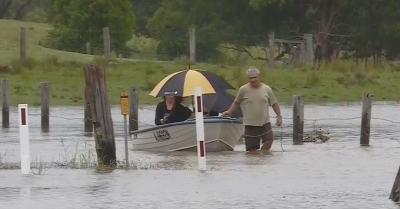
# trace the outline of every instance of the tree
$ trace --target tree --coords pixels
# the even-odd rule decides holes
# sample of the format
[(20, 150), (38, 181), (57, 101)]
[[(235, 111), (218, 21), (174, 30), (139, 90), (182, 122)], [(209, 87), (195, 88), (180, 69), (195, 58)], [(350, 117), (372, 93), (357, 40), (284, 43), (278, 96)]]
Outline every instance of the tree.
[(188, 33), (190, 27), (195, 27), (196, 31), (196, 60), (201, 61), (209, 61), (215, 59), (219, 56), (218, 47), (222, 44), (230, 44), (236, 46), (235, 49), (242, 50), (244, 46), (263, 44), (267, 42), (268, 33), (273, 27), (278, 28), (283, 28), (286, 24), (276, 24), (280, 21), (273, 20), (276, 13), (273, 6), (267, 10), (255, 10), (249, 6), (248, 0), (237, 0), (233, 1), (229, 0), (179, 0), (171, 1), (163, 0), (159, 8), (148, 22), (147, 27), (152, 37), (160, 41), (158, 52), (161, 55), (165, 54), (167, 58), (174, 58), (180, 56), (187, 56), (189, 52)]
[[(360, 0), (250, 0), (250, 5), (255, 8), (266, 7), (270, 6), (271, 4), (280, 5), (280, 9), (285, 9), (290, 8), (294, 15), (290, 17), (292, 18), (291, 22), (294, 28), (298, 27), (297, 31), (306, 32), (313, 32), (315, 35), (315, 40), (318, 49), (320, 49), (321, 58), (325, 59), (326, 61), (330, 60), (333, 53), (333, 42), (340, 37), (354, 35), (348, 31), (354, 31), (354, 27), (345, 31), (349, 34), (339, 34), (338, 31), (344, 31), (340, 28), (347, 24), (338, 23), (338, 20), (342, 14), (344, 16), (343, 10), (357, 6), (356, 2)], [(300, 30), (306, 28), (311, 31)]]
[(150, 34), (147, 28), (146, 27), (147, 22), (152, 18), (154, 14), (160, 6), (161, 4), (161, 0), (130, 0), (133, 8), (133, 11), (136, 16), (136, 25), (135, 34), (143, 36), (149, 36)]
[(85, 51), (85, 43), (90, 42), (91, 46), (95, 51), (99, 51), (103, 49), (103, 37), (102, 33), (104, 27), (108, 27), (110, 32), (111, 44), (111, 49), (119, 49), (125, 47), (125, 42), (132, 38), (135, 25), (135, 18), (129, 0), (115, 0), (111, 1), (107, 0), (54, 0), (52, 3), (52, 10), (50, 16), (52, 20), (51, 23), (54, 28), (50, 32), (46, 43), (51, 47), (62, 50), (81, 52)]
[(28, 10), (35, 6), (34, 4), (40, 2), (37, 0), (14, 0), (12, 5), (11, 6), (12, 14), (12, 18), (16, 20), (23, 20)]
[(12, 3), (12, 0), (0, 0), (0, 19), (4, 18), (6, 15)]
[[(194, 10), (200, 6), (198, 0), (177, 0), (173, 1), (163, 0), (159, 8), (148, 22), (147, 27), (152, 37), (160, 41), (157, 49), (157, 53), (161, 59), (172, 59), (176, 57), (189, 55), (189, 50), (188, 43), (189, 39), (188, 32), (190, 27), (196, 27), (196, 56), (197, 60), (206, 60), (213, 56), (215, 52), (215, 44), (216, 37), (211, 39), (199, 38), (199, 36), (206, 35), (203, 31), (207, 29), (208, 24), (212, 23), (212, 17), (207, 17), (206, 20), (201, 23), (195, 21), (204, 16), (197, 13)], [(196, 15), (201, 15), (201, 16), (196, 17)]]
[(0, 0), (0, 19), (5, 18), (13, 19), (18, 20), (22, 20), (26, 14), (28, 10), (32, 8), (35, 4), (39, 3), (40, 0)]

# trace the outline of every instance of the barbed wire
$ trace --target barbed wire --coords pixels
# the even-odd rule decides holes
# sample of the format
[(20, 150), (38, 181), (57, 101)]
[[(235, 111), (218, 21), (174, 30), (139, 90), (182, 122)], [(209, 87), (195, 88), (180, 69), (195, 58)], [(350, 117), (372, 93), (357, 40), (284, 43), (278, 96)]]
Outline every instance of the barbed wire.
[[(104, 48), (91, 48), (92, 53), (88, 54), (84, 49), (78, 47), (74, 47), (74, 50), (68, 50), (56, 52), (54, 53), (49, 51), (48, 54), (53, 53), (53, 55), (39, 55), (33, 50), (26, 50), (26, 55), (27, 63), (23, 69), (36, 69), (40, 72), (49, 72), (59, 70), (60, 68), (81, 69), (81, 62), (105, 62)], [(169, 64), (171, 68), (182, 66), (183, 71), (189, 62), (189, 53), (181, 53), (178, 55), (172, 55), (163, 53), (158, 54), (155, 49), (142, 48), (139, 46), (133, 46), (131, 50), (111, 50), (109, 65), (121, 64), (139, 63), (144, 65), (146, 64), (154, 66), (159, 64), (168, 69)], [(225, 67), (237, 68), (239, 66), (243, 66), (256, 63), (261, 64), (265, 63), (268, 59), (267, 54), (263, 51), (255, 48), (253, 49), (249, 49), (251, 56), (258, 57), (254, 61), (247, 53), (236, 50), (225, 50), (228, 52), (212, 61), (208, 62), (202, 61), (192, 64), (196, 66), (203, 65), (222, 65)], [(0, 67), (12, 67), (15, 69), (20, 59), (19, 50), (15, 50), (15, 52), (7, 53), (0, 53), (0, 57), (2, 60), (0, 63)], [(278, 65), (282, 62), (290, 55), (285, 55), (282, 59), (273, 61)], [(155, 72), (158, 70), (150, 69), (145, 69), (147, 66), (142, 66), (143, 70), (149, 72)], [(62, 53), (69, 53), (68, 56)], [(44, 49), (54, 50), (50, 48), (46, 48)]]
[[(42, 47), (46, 50), (57, 50), (64, 49), (67, 51), (58, 51), (43, 57), (48, 58), (54, 61), (54, 57), (61, 56), (60, 52), (76, 52), (80, 54), (69, 54), (72, 56), (82, 56), (82, 59), (89, 58), (89, 55), (97, 55), (104, 56), (104, 47), (102, 39), (103, 35), (103, 30), (72, 30), (72, 32), (84, 34), (87, 38), (87, 43), (90, 43), (90, 54), (87, 53), (88, 50), (86, 44), (64, 43), (57, 45), (57, 49), (49, 48), (45, 46), (44, 40), (34, 40), (39, 42), (35, 47), (28, 47), (26, 50), (26, 57), (35, 57), (37, 53), (36, 47)], [(127, 47), (111, 51), (117, 53), (116, 56), (120, 54), (125, 58), (130, 58), (132, 62), (135, 59), (140, 59), (144, 61), (147, 59), (153, 61), (170, 61), (179, 60), (180, 57), (167, 54), (158, 55), (156, 49), (159, 43), (155, 39), (133, 36), (131, 40), (127, 41)], [(253, 46), (244, 47), (257, 57), (261, 57), (266, 60), (268, 59), (266, 50), (261, 49), (268, 47), (268, 33), (258, 34), (243, 34), (220, 32), (201, 31), (196, 34), (196, 40), (207, 39), (211, 36), (216, 37), (227, 42), (235, 41), (238, 39), (251, 39), (260, 46), (255, 47)], [(6, 53), (0, 53), (0, 56), (10, 59), (14, 56), (16, 60), (19, 55), (19, 48), (14, 46), (20, 41), (13, 39), (11, 40), (1, 40), (0, 45), (3, 48), (14, 48), (15, 54), (13, 55), (9, 51)], [(169, 34), (175, 37), (180, 37), (186, 39), (189, 37), (189, 31), (171, 31)], [(300, 40), (304, 38), (297, 35), (291, 35), (281, 36), (277, 35), (277, 44), (280, 38), (282, 40)], [(235, 51), (239, 54), (247, 54), (242, 47), (239, 49), (229, 48), (231, 49), (223, 48), (227, 51)], [(113, 36), (116, 36), (120, 34), (125, 34), (125, 31), (114, 31), (110, 30), (110, 39), (113, 40)], [(229, 62), (237, 61), (234, 54), (230, 54), (232, 60)], [(15, 36), (19, 37), (21, 31), (15, 31)], [(25, 36), (29, 39), (30, 34), (28, 29)], [(112, 41), (110, 46), (114, 49), (113, 45)]]
[[(230, 32), (222, 31), (206, 31), (196, 31), (196, 38), (198, 37), (200, 38), (204, 36), (218, 36), (219, 38), (223, 37), (236, 38), (251, 38), (268, 39), (269, 32), (265, 32), (257, 34), (258, 33), (246, 33), (248, 34)], [(103, 37), (104, 32), (103, 29), (93, 30), (95, 29), (81, 30), (76, 30), (72, 29), (68, 30), (74, 33), (78, 33), (83, 34), (89, 38), (87, 39), (94, 39), (98, 37)], [(187, 30), (169, 30), (167, 35), (172, 35), (176, 37), (189, 37), (191, 31)], [(275, 33), (275, 38), (281, 39), (296, 40), (303, 38), (302, 34), (295, 35), (291, 34), (279, 34)], [(122, 35), (120, 34), (126, 35), (126, 31), (122, 30), (113, 30), (109, 29), (110, 37), (111, 40), (113, 35)], [(14, 31), (9, 31), (9, 34), (15, 34), (14, 37), (20, 37), (20, 33), (19, 29)], [(29, 27), (26, 31), (26, 36), (28, 37), (31, 35), (30, 30), (34, 30), (34, 27)], [(138, 38), (142, 38), (142, 37), (133, 34), (131, 35)]]
[[(307, 121), (346, 121), (360, 119), (363, 117), (361, 116), (354, 116), (356, 117), (338, 118), (331, 118), (333, 117), (326, 118), (305, 118), (302, 120)], [(84, 108), (79, 108), (79, 106), (71, 107), (63, 106), (59, 106), (61, 107), (54, 107), (49, 109), (59, 109), (57, 108), (64, 109), (68, 109), (79, 110), (83, 112), (81, 113), (72, 112), (70, 113), (69, 111), (68, 115), (80, 115), (84, 112)], [(55, 117), (67, 120), (74, 120), (78, 119), (81, 120), (85, 118), (73, 118), (61, 116), (54, 116), (51, 114), (43, 114), (45, 116), (51, 117)], [(372, 116), (369, 118), (384, 121), (392, 123), (400, 124), (400, 121), (396, 121), (384, 118), (376, 117)], [(156, 110), (155, 105), (152, 105), (155, 107), (148, 107), (151, 105), (144, 105), (139, 107), (139, 110), (143, 110), (154, 111)], [(32, 111), (28, 113), (30, 114), (28, 115), (37, 116), (42, 116), (42, 114), (43, 113), (35, 113), (37, 112), (32, 113)], [(18, 110), (9, 110), (10, 113), (18, 114)], [(283, 116), (282, 119), (287, 119), (292, 120), (295, 118), (291, 117), (287, 117)], [(277, 117), (271, 116), (270, 117), (271, 119), (275, 119)], [(39, 108), (41, 107), (35, 107), (38, 109), (35, 111), (41, 111)], [(56, 111), (51, 112), (56, 114)]]
[[(41, 114), (41, 107), (34, 107), (29, 109), (28, 115), (35, 118), (29, 121), (36, 120), (29, 124), (32, 129), (41, 129), (41, 116), (49, 117), (50, 123), (50, 129), (63, 130), (69, 130), (72, 132), (83, 132), (86, 122), (92, 119), (84, 117), (84, 103), (80, 106), (74, 106), (70, 107), (68, 106), (54, 107), (50, 108), (50, 114)], [(328, 123), (324, 123), (330, 121), (352, 121), (359, 120), (361, 126), (361, 116), (352, 116), (354, 117), (338, 118), (339, 117), (304, 118), (304, 130), (309, 129), (314, 130), (318, 128), (322, 128), (332, 130), (336, 129), (341, 130), (348, 128), (354, 128), (355, 124), (340, 123), (336, 124)], [(152, 114), (155, 114), (155, 105), (141, 105), (139, 108), (139, 120), (133, 120), (133, 122), (137, 122), (139, 126), (139, 129), (145, 128), (156, 127)], [(124, 121), (123, 123), (122, 118), (117, 116), (116, 112), (119, 111), (118, 105), (111, 105), (111, 112), (113, 119), (113, 124), (118, 135), (120, 135), (123, 130)], [(374, 121), (380, 121), (390, 123), (395, 125), (400, 123), (400, 121), (395, 121), (390, 119), (379, 117), (371, 116), (372, 129), (379, 127), (380, 126), (374, 126)], [(282, 118), (284, 122), (282, 126), (285, 132), (291, 132), (287, 129), (293, 128), (293, 117), (285, 116)], [(18, 115), (18, 108), (14, 107), (9, 110), (11, 117)], [(11, 126), (18, 127), (15, 118)], [(270, 120), (273, 124), (275, 117), (271, 116)], [(146, 116), (141, 120), (142, 114)]]
[[(84, 118), (83, 109), (75, 108), (70, 109), (77, 110), (81, 110), (81, 113), (71, 112), (67, 112), (67, 113), (60, 111), (60, 114), (65, 114), (69, 116), (64, 116), (58, 115), (56, 111), (51, 112), (48, 115), (30, 111), (27, 116), (36, 116), (40, 121), (40, 117), (44, 116), (48, 116), (50, 120), (50, 127), (54, 126), (54, 124), (61, 125), (65, 128), (79, 127), (83, 127), (86, 121), (91, 121), (91, 118)], [(339, 118), (317, 118), (309, 119), (305, 118), (304, 123), (311, 122), (312, 126), (316, 126), (318, 122), (325, 121), (345, 121), (360, 120), (361, 124), (361, 116), (357, 117)], [(153, 118), (149, 117), (145, 117), (147, 118), (146, 122), (141, 120), (137, 120), (131, 119), (135, 122), (146, 127), (157, 127), (153, 122)], [(382, 121), (394, 124), (400, 124), (400, 121), (396, 121), (384, 118), (376, 117), (371, 116), (371, 120), (375, 120)], [(283, 121), (285, 122), (285, 127), (293, 126), (293, 123), (290, 121), (294, 119), (291, 117), (283, 117)], [(119, 121), (114, 119), (113, 124), (118, 126), (123, 125), (124, 121)], [(141, 109), (153, 112), (156, 110), (153, 108), (148, 108), (144, 107)], [(10, 113), (16, 115), (19, 113), (15, 110), (11, 110)], [(275, 118), (271, 116), (270, 118), (272, 123)], [(57, 119), (57, 122), (52, 122), (51, 118), (52, 119)], [(61, 122), (60, 123), (60, 119), (64, 121), (68, 121), (67, 123)], [(328, 126), (332, 126), (332, 124), (324, 124)], [(33, 127), (37, 124), (33, 122), (34, 126)], [(323, 123), (318, 125), (324, 125)], [(37, 127), (41, 127), (38, 124)], [(67, 107), (63, 109), (68, 109)], [(68, 122), (73, 122), (72, 124)]]

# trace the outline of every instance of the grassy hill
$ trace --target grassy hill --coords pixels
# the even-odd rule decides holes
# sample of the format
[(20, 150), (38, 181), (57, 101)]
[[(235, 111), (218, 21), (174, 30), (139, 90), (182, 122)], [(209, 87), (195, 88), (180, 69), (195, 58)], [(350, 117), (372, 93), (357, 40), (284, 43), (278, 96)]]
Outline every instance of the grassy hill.
[[(42, 82), (47, 81), (51, 83), (52, 104), (57, 105), (79, 105), (83, 98), (81, 94), (83, 86), (82, 62), (104, 62), (102, 56), (97, 56), (63, 51), (46, 48), (39, 44), (46, 38), (48, 31), (52, 28), (48, 24), (25, 22), (10, 20), (0, 20), (0, 28), (2, 28), (0, 35), (0, 67), (12, 66), (13, 73), (0, 73), (0, 79), (9, 79), (11, 87), (11, 103), (14, 105), (21, 102), (26, 102), (32, 105), (40, 105), (40, 98), (38, 86)], [(187, 68), (187, 62), (182, 60), (170, 61), (161, 61), (155, 60), (155, 50), (157, 43), (156, 41), (139, 37), (135, 37), (126, 44), (140, 53), (136, 55), (136, 59), (116, 59), (115, 53), (112, 56), (112, 63), (107, 66), (107, 76), (111, 100), (113, 104), (117, 104), (119, 100), (119, 92), (125, 90), (134, 85), (139, 87), (143, 91), (140, 95), (142, 104), (151, 104), (160, 100), (151, 97), (146, 94), (155, 86), (158, 81), (168, 74), (179, 70), (183, 70)], [(27, 66), (21, 66), (19, 61), (20, 51), (20, 27), (26, 27), (26, 46)], [(215, 66), (204, 63), (195, 66), (208, 69), (216, 68)]]
[[(51, 94), (51, 105), (83, 105), (83, 84), (82, 62), (103, 62), (103, 57), (62, 51), (45, 48), (40, 45), (51, 26), (41, 23), (33, 23), (10, 20), (0, 20), (0, 27), (2, 31), (0, 35), (0, 67), (13, 66), (13, 73), (0, 73), (0, 79), (9, 79), (11, 87), (10, 92), (10, 101), (13, 106), (19, 103), (27, 103), (31, 105), (40, 105), (40, 83), (46, 81), (50, 82)], [(283, 69), (278, 66), (276, 70), (267, 69), (267, 63), (262, 61), (254, 62), (246, 56), (243, 63), (227, 52), (227, 57), (218, 64), (197, 63), (191, 68), (202, 68), (216, 73), (223, 77), (233, 85), (237, 87), (245, 83), (244, 70), (250, 65), (256, 65), (262, 72), (262, 81), (273, 87), (279, 101), (283, 103), (291, 103), (292, 94), (304, 94), (306, 103), (361, 101), (362, 92), (368, 91), (374, 94), (374, 100), (387, 100), (396, 101), (400, 100), (400, 83), (400, 72), (392, 71), (387, 65), (376, 68), (364, 63), (357, 65), (353, 62), (334, 60), (330, 65), (322, 65), (319, 71), (309, 71), (303, 68), (297, 69)], [(157, 61), (155, 53), (157, 42), (149, 39), (134, 37), (127, 44), (136, 51), (135, 59), (118, 59), (114, 57), (111, 63), (107, 64), (107, 79), (110, 97), (112, 104), (118, 104), (120, 91), (125, 90), (134, 85), (140, 87), (140, 104), (153, 104), (159, 100), (148, 95), (149, 91), (154, 87), (157, 82), (170, 73), (187, 68), (187, 62), (179, 59), (175, 61)], [(27, 47), (27, 55), (28, 61), (27, 66), (21, 66), (19, 59), (19, 48), (20, 30), (22, 26), (26, 27)]]
[(93, 58), (92, 56), (77, 53), (67, 52), (45, 48), (40, 46), (40, 42), (46, 38), (47, 32), (52, 27), (47, 24), (41, 23), (35, 23), (25, 22), (10, 20), (0, 20), (0, 27), (2, 31), (0, 34), (0, 63), (6, 64), (7, 61), (15, 59), (19, 59), (20, 50), (19, 46), (20, 42), (20, 28), (25, 26), (26, 30), (26, 52), (28, 57), (35, 59), (39, 61), (42, 60), (50, 55), (59, 57), (59, 59), (63, 61), (68, 60), (87, 61)]

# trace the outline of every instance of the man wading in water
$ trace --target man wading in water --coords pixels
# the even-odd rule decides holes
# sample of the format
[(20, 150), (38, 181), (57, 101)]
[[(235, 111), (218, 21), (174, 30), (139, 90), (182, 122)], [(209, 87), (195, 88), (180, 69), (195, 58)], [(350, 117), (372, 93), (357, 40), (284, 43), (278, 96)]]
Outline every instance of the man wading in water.
[[(243, 113), (244, 137), (245, 141), (246, 151), (254, 151), (259, 149), (264, 151), (270, 150), (273, 142), (273, 134), (269, 116), (269, 106), (272, 106), (277, 118), (276, 125), (279, 126), (282, 124), (282, 118), (279, 105), (275, 96), (271, 88), (267, 85), (259, 81), (260, 71), (254, 67), (250, 67), (246, 72), (248, 83), (240, 87), (234, 102), (228, 110), (222, 113), (223, 116), (229, 116), (236, 108), (240, 106)], [(260, 139), (262, 139), (262, 145), (260, 149)]]

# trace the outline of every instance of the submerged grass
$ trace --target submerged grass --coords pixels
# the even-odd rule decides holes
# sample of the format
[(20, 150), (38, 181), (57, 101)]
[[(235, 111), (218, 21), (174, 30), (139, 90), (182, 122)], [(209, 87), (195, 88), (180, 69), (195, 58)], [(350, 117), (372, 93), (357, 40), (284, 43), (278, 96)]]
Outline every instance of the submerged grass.
[[(79, 151), (78, 146), (79, 143), (77, 143), (73, 150), (69, 150), (69, 146), (65, 146), (63, 139), (61, 139), (61, 146), (63, 146), (63, 153), (59, 153), (59, 158), (50, 162), (45, 161), (41, 158), (35, 158), (31, 163), (31, 174), (38, 175), (42, 175), (46, 174), (47, 170), (52, 169), (94, 169), (99, 172), (103, 173), (106, 172), (110, 172), (115, 169), (136, 170), (192, 170), (193, 168), (189, 165), (176, 165), (170, 162), (151, 163), (145, 161), (150, 160), (143, 157), (134, 160), (130, 160), (128, 166), (125, 164), (125, 159), (117, 160), (117, 164), (115, 168), (111, 168), (104, 166), (99, 165), (97, 159), (95, 150), (84, 146), (84, 151)], [(0, 153), (0, 170), (13, 170), (20, 169), (20, 162), (16, 161), (9, 162), (7, 157), (7, 152), (5, 153)], [(215, 170), (212, 166), (210, 169)]]

